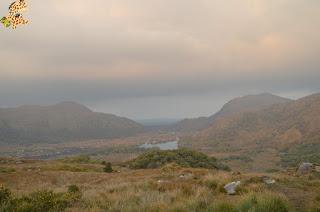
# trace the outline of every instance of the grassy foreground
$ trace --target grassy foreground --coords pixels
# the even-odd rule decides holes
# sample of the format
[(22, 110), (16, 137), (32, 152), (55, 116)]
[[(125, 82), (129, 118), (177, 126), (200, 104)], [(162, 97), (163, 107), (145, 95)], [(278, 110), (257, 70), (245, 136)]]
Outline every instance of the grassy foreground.
[[(297, 177), (286, 173), (269, 175), (277, 181), (274, 185), (267, 185), (261, 181), (261, 174), (233, 174), (229, 172), (214, 170), (194, 168), (182, 168), (174, 164), (170, 164), (161, 168), (142, 170), (134, 170), (118, 167), (113, 168), (119, 171), (112, 173), (103, 173), (103, 164), (69, 163), (58, 161), (26, 161), (20, 164), (10, 163), (1, 165), (1, 167), (12, 170), (0, 173), (0, 182), (2, 186), (0, 190), (0, 211), (137, 211), (240, 211), (281, 211), (312, 211), (316, 212), (320, 210), (320, 179), (316, 176)], [(223, 187), (226, 183), (241, 179), (241, 185), (237, 191), (237, 195), (229, 196), (224, 191)]]

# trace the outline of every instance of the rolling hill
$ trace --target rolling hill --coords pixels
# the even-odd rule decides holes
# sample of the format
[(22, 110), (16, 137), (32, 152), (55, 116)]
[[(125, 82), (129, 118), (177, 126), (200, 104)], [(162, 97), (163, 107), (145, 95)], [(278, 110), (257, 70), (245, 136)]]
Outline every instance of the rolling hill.
[(0, 109), (0, 142), (5, 143), (23, 143), (46, 142), (58, 142), (72, 140), (111, 138), (132, 135), (143, 130), (143, 126), (129, 119), (120, 117), (114, 115), (94, 112), (82, 105), (72, 102), (63, 102), (58, 104), (47, 106), (23, 106), (15, 108), (8, 108)]
[(198, 138), (204, 138), (234, 143), (238, 145), (242, 143), (251, 144), (256, 144), (260, 143), (264, 145), (271, 144), (286, 144), (313, 140), (319, 137), (320, 127), (320, 94), (315, 94), (301, 99), (271, 106), (271, 107), (253, 112), (246, 112), (227, 117), (220, 117), (210, 126), (197, 134)]
[(177, 123), (173, 128), (177, 131), (188, 132), (201, 130), (206, 128), (213, 124), (216, 119), (229, 117), (240, 113), (260, 110), (268, 107), (272, 105), (279, 104), (292, 101), (289, 99), (285, 98), (266, 93), (255, 95), (249, 95), (233, 99), (224, 105), (220, 111), (213, 115), (209, 117), (203, 117), (191, 119), (185, 119)]
[(297, 164), (303, 160), (310, 160), (314, 162), (320, 162), (318, 155), (320, 144), (320, 94), (315, 94), (293, 101), (289, 101), (279, 104), (273, 105), (263, 109), (254, 111), (235, 114), (227, 117), (218, 117), (210, 126), (191, 136), (182, 139), (181, 145), (198, 149), (209, 149), (214, 152), (223, 152), (236, 153), (241, 156), (246, 155), (250, 155), (254, 159), (261, 156), (266, 151), (272, 152), (283, 159), (287, 160), (289, 154), (292, 160), (286, 162), (288, 164), (293, 161)]

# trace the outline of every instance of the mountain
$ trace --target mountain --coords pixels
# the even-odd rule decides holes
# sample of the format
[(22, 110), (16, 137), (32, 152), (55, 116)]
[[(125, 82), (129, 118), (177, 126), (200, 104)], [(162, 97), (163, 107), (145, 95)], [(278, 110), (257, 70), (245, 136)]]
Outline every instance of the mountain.
[(214, 123), (218, 119), (224, 117), (229, 117), (240, 113), (260, 110), (268, 107), (272, 105), (279, 104), (292, 101), (289, 99), (285, 98), (266, 93), (255, 95), (249, 95), (233, 99), (224, 105), (220, 111), (213, 115), (209, 117), (203, 117), (192, 119), (186, 119), (179, 122), (173, 127), (177, 131), (181, 131), (185, 132), (196, 131), (203, 129), (209, 126)]
[(293, 101), (284, 101), (283, 103), (272, 105), (266, 108), (249, 112), (237, 113), (229, 116), (221, 116), (215, 119), (214, 123), (197, 133), (191, 139), (190, 137), (188, 143), (199, 147), (212, 147), (216, 148), (224, 146), (224, 148), (234, 149), (271, 148), (284, 149), (296, 144), (315, 142), (320, 142), (320, 94), (315, 94)]
[(73, 102), (63, 102), (58, 104), (47, 106), (41, 106), (31, 105), (14, 108), (6, 108), (0, 109), (0, 142), (7, 143), (59, 142), (60, 141), (89, 139), (110, 138), (131, 135), (143, 130), (143, 126), (131, 120), (110, 114), (99, 113), (91, 111), (90, 109), (80, 104)]

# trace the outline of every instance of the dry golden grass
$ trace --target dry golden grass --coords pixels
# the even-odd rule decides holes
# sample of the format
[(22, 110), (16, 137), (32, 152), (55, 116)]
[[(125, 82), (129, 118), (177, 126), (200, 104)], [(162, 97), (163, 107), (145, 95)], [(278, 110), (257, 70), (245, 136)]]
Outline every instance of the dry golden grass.
[[(10, 167), (17, 171), (10, 173), (0, 173), (0, 183), (11, 190), (18, 196), (29, 194), (35, 191), (44, 190), (52, 190), (55, 192), (66, 192), (70, 185), (78, 185), (83, 195), (81, 201), (67, 210), (72, 211), (104, 211), (108, 210), (113, 211), (204, 211), (216, 207), (222, 207), (219, 203), (232, 203), (232, 207), (254, 194), (267, 195), (271, 194), (277, 196), (281, 195), (288, 199), (292, 207), (300, 211), (310, 208), (319, 204), (320, 181), (319, 178), (298, 177), (281, 173), (269, 175), (278, 181), (273, 185), (266, 185), (261, 180), (262, 174), (234, 174), (227, 172), (213, 170), (181, 168), (174, 165), (168, 165), (160, 169), (138, 170), (131, 170), (122, 168), (120, 173), (102, 173), (103, 165), (95, 164), (70, 164), (59, 161), (35, 161), (19, 164), (13, 164), (1, 165), (1, 167)], [(223, 187), (226, 183), (237, 180), (241, 180), (241, 184), (238, 195), (230, 196), (223, 192)], [(70, 169), (70, 166), (77, 167), (79, 170)]]

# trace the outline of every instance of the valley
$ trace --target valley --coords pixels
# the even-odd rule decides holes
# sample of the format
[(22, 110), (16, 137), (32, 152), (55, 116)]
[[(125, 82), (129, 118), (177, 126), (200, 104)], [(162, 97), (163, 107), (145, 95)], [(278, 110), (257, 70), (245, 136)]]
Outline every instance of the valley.
[[(0, 156), (0, 194), (5, 196), (0, 209), (12, 211), (27, 211), (31, 208), (39, 208), (35, 211), (190, 211), (237, 212), (255, 210), (266, 212), (286, 212), (297, 211), (318, 212), (320, 205), (319, 198), (320, 178), (319, 169), (320, 159), (319, 155), (320, 147), (320, 95), (316, 94), (296, 100), (290, 100), (266, 94), (240, 97), (230, 101), (217, 113), (208, 118), (188, 119), (165, 125), (144, 127), (125, 118), (119, 118), (128, 124), (119, 124), (115, 115), (116, 124), (109, 120), (105, 120), (108, 124), (96, 120), (92, 122), (101, 130), (98, 135), (90, 134), (96, 130), (87, 123), (86, 117), (91, 117), (93, 112), (78, 105), (71, 104), (67, 110), (64, 102), (62, 109), (54, 120), (61, 124), (55, 125), (50, 122), (51, 116), (43, 115), (41, 119), (33, 119), (29, 112), (10, 122), (10, 117), (16, 116), (14, 111), (8, 116), (0, 112), (0, 121), (6, 129), (14, 129), (20, 131), (19, 119), (23, 117), (23, 132), (13, 139), (12, 134), (1, 141)], [(110, 126), (123, 130), (131, 128), (131, 124), (138, 126), (137, 131), (132, 131), (128, 134), (113, 134), (110, 138)], [(297, 169), (303, 162), (310, 163), (315, 167), (303, 174), (298, 174)], [(54, 132), (53, 139), (32, 141), (30, 135), (50, 136)], [(239, 185), (231, 196), (226, 189), (228, 184)], [(42, 126), (40, 132), (35, 126), (43, 122), (52, 124)], [(79, 129), (90, 133), (85, 135), (79, 133)], [(32, 105), (32, 114), (38, 114)], [(9, 134), (1, 134), (2, 139)], [(68, 133), (54, 134), (59, 131)], [(83, 119), (78, 120), (79, 113)], [(78, 111), (76, 115), (73, 110)]]

